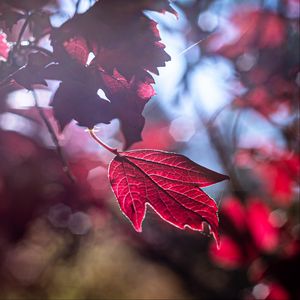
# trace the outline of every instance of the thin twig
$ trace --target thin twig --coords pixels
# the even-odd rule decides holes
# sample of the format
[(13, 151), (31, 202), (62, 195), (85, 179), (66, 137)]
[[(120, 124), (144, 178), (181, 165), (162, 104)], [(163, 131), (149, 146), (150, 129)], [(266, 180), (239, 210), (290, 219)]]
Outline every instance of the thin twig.
[(240, 119), (243, 112), (243, 109), (240, 109), (237, 113), (236, 118), (235, 118), (232, 130), (232, 140), (233, 150), (237, 149), (238, 141), (238, 132), (237, 132), (238, 130)]
[(81, 0), (77, 0), (77, 2), (75, 8), (75, 15), (78, 14), (79, 7), (81, 2)]
[(18, 37), (15, 47), (16, 47), (16, 49), (20, 46), (21, 40), (26, 29), (30, 19), (30, 15), (28, 15), (23, 24), (19, 34)]
[(52, 126), (48, 119), (43, 110), (39, 105), (38, 102), (38, 98), (36, 93), (34, 89), (31, 90), (34, 99), (35, 105), (36, 108), (40, 116), (47, 128), (53, 142), (56, 148), (58, 155), (63, 166), (63, 170), (68, 177), (72, 183), (76, 183), (76, 180), (74, 176), (69, 168), (68, 164), (63, 154), (63, 152), (58, 140), (58, 139)]
[(207, 122), (208, 125), (214, 125), (214, 124), (216, 120), (225, 109), (230, 108), (231, 104), (232, 103), (228, 103), (218, 109), (214, 113), (209, 119)]

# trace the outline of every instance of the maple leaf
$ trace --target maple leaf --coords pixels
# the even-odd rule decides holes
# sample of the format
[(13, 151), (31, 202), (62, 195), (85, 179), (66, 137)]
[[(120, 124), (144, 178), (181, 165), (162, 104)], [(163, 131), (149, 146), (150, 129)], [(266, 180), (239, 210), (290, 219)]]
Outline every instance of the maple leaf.
[[(115, 69), (129, 80), (134, 76), (142, 74), (147, 70), (158, 74), (157, 67), (164, 66), (166, 61), (170, 60), (170, 56), (163, 50), (164, 46), (160, 41), (160, 37), (156, 22), (147, 18), (143, 13), (143, 9), (166, 10), (173, 11), (169, 6), (168, 1), (157, 1), (156, 5), (150, 5), (148, 1), (141, 1), (133, 4), (132, 1), (104, 1), (98, 2), (85, 13), (74, 17), (62, 25), (59, 29), (54, 31), (51, 37), (54, 50), (58, 57), (64, 60), (67, 54), (72, 58), (80, 62), (84, 47), (86, 53), (93, 51), (96, 56), (93, 63), (100, 69), (112, 74)], [(81, 47), (81, 52), (74, 51), (73, 47), (78, 48), (79, 43)]]
[(218, 226), (217, 205), (201, 188), (224, 180), (230, 177), (217, 173), (199, 165), (182, 155), (156, 150), (133, 150), (135, 151), (120, 152), (111, 162), (109, 168), (109, 177), (111, 185), (122, 211), (129, 219), (132, 223), (136, 231), (141, 232), (142, 230), (141, 226), (146, 212), (146, 204), (152, 207), (159, 216), (164, 220), (181, 229), (188, 227), (194, 230), (203, 231), (203, 222), (208, 223), (211, 231), (217, 243), (219, 243)]
[[(125, 148), (130, 147), (133, 143), (141, 140), (141, 133), (144, 126), (145, 120), (142, 114), (145, 105), (155, 93), (151, 84), (155, 83), (148, 71), (158, 74), (157, 68), (165, 65), (166, 61), (170, 60), (170, 56), (164, 51), (164, 46), (160, 41), (160, 37), (156, 22), (149, 19), (143, 14), (143, 10), (150, 9), (163, 12), (168, 11), (175, 14), (174, 10), (170, 7), (169, 2), (165, 0), (155, 1), (143, 0), (138, 2), (123, 0), (105, 1), (97, 2), (86, 13), (76, 15), (50, 34), (55, 56), (61, 67), (67, 69), (76, 65), (86, 69), (85, 73), (89, 72), (90, 81), (104, 91), (110, 102), (110, 106), (106, 105), (108, 109), (106, 113), (110, 119), (119, 118), (125, 139)], [(56, 116), (60, 115), (59, 123), (64, 126), (67, 120), (75, 119), (74, 114), (83, 116), (84, 105), (89, 105), (90, 117), (89, 125), (95, 125), (103, 122), (102, 111), (99, 116), (97, 101), (85, 101), (84, 97), (73, 95), (77, 100), (75, 106), (66, 102), (63, 97), (63, 93), (60, 93), (60, 97), (55, 97), (55, 103)], [(90, 51), (94, 53), (95, 57), (87, 67), (86, 65)], [(58, 112), (62, 107), (69, 116), (62, 121), (62, 112)], [(87, 116), (84, 123), (79, 121), (79, 125), (86, 126)], [(68, 76), (62, 76), (60, 80), (68, 80)], [(96, 95), (89, 94), (94, 100)], [(92, 102), (96, 104), (92, 110)], [(52, 79), (55, 79), (55, 75), (51, 74)], [(77, 89), (78, 95), (83, 94)], [(59, 100), (65, 103), (59, 104)], [(73, 77), (76, 72), (72, 72)], [(67, 110), (67, 105), (71, 110)]]
[[(160, 43), (160, 36), (155, 22), (147, 18), (143, 13), (143, 9), (151, 9), (164, 12), (168, 11), (174, 13), (173, 9), (169, 6), (169, 1), (161, 0), (154, 3), (144, 0), (134, 4), (130, 1), (121, 1), (116, 0), (98, 2), (85, 13), (80, 15), (76, 15), (51, 34), (54, 53), (48, 60), (41, 59), (43, 55), (39, 53), (30, 54), (28, 64), (14, 75), (14, 80), (29, 90), (33, 84), (46, 84), (45, 79), (54, 79), (62, 82), (53, 99), (54, 115), (58, 122), (61, 130), (73, 119), (78, 120), (78, 125), (90, 128), (100, 123), (108, 123), (115, 118), (119, 118), (125, 139), (125, 148), (129, 147), (135, 142), (140, 141), (145, 120), (142, 114), (145, 105), (155, 93), (151, 85), (155, 82), (147, 70), (158, 74), (157, 67), (164, 66), (166, 61), (171, 58), (164, 51), (164, 45)], [(38, 13), (32, 16), (30, 27), (33, 32), (35, 23), (40, 23), (40, 19), (45, 15), (45, 29), (48, 25), (48, 14)], [(97, 95), (97, 89), (102, 89), (109, 98), (109, 102), (102, 99)], [(86, 65), (90, 50), (96, 55), (90, 64)], [(124, 3), (129, 5), (124, 7)]]
[[(154, 88), (145, 80), (133, 79), (129, 82), (120, 74), (115, 69), (113, 77), (102, 71), (95, 70), (92, 65), (88, 68), (72, 61), (68, 65), (51, 63), (42, 70), (37, 73), (38, 79), (43, 78), (63, 81), (55, 94), (52, 103), (54, 110), (54, 115), (58, 122), (61, 130), (73, 119), (78, 120), (78, 125), (93, 128), (96, 124), (103, 123), (108, 123), (113, 119), (118, 118), (121, 123), (121, 127), (125, 140), (125, 148), (129, 147), (135, 142), (141, 140), (141, 133), (144, 126), (145, 120), (142, 114), (145, 105), (154, 93)], [(100, 98), (97, 94), (99, 89), (103, 90), (109, 101)], [(80, 45), (77, 50), (80, 51)]]
[(115, 70), (113, 76), (111, 76), (101, 71), (101, 78), (100, 85), (103, 90), (110, 101), (114, 114), (114, 116), (120, 120), (122, 129), (125, 139), (125, 148), (130, 147), (135, 142), (142, 140), (141, 135), (145, 122), (142, 112), (146, 103), (147, 103), (154, 94), (154, 89), (147, 81), (148, 79), (151, 83), (151, 78), (139, 79), (132, 78), (130, 82)]
[(158, 74), (157, 67), (163, 67), (166, 61), (170, 60), (170, 56), (164, 51), (164, 46), (160, 41), (160, 37), (156, 22), (147, 18), (143, 13), (143, 9), (150, 9), (174, 12), (167, 1), (155, 1), (157, 4), (151, 4), (151, 1), (144, 1), (134, 2), (126, 0), (122, 1), (119, 0), (99, 1), (84, 14), (77, 15), (62, 25), (59, 29), (55, 30), (51, 36), (54, 51), (59, 58), (64, 59), (67, 54), (75, 60), (80, 60), (79, 53), (74, 53), (72, 46), (77, 47), (79, 41), (82, 46), (86, 48), (87, 53), (92, 52), (96, 55), (94, 63), (112, 75), (114, 68), (129, 80), (133, 77), (145, 72), (145, 70)]

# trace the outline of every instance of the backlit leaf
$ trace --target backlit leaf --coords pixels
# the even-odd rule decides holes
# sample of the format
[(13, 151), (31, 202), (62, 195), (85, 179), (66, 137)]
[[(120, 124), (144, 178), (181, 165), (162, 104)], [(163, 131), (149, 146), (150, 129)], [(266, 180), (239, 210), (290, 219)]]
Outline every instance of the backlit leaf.
[(136, 150), (134, 151), (122, 152), (114, 158), (109, 167), (109, 176), (112, 188), (118, 200), (121, 209), (131, 222), (136, 230), (140, 232), (142, 229), (142, 222), (145, 216), (146, 210), (146, 204), (152, 207), (159, 216), (164, 220), (181, 229), (188, 227), (194, 230), (203, 231), (203, 222), (208, 223), (212, 234), (217, 242), (219, 242), (218, 227), (217, 205), (214, 200), (207, 195), (201, 188), (228, 179), (228, 176), (217, 173), (199, 165), (184, 156), (178, 154), (154, 150)]

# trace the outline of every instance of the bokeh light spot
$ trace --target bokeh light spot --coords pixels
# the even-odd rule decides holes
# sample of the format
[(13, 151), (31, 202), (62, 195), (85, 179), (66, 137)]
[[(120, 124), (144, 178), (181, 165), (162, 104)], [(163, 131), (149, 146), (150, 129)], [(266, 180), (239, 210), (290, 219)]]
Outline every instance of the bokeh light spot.
[(187, 142), (192, 138), (196, 131), (195, 125), (194, 121), (186, 117), (179, 117), (172, 121), (169, 128), (170, 135), (174, 138), (175, 141), (180, 142)]
[(214, 30), (215, 30), (218, 25), (218, 19), (216, 15), (208, 11), (205, 12), (199, 15), (198, 20), (198, 24), (200, 28), (204, 31), (210, 32)]
[(68, 206), (62, 203), (60, 203), (53, 206), (49, 209), (48, 218), (52, 225), (59, 228), (63, 228), (67, 227), (68, 223), (71, 213), (71, 208)]
[(73, 214), (72, 214), (69, 219), (68, 226), (69, 230), (74, 234), (79, 235), (84, 235), (89, 232), (90, 228), (91, 230), (92, 224), (90, 218), (86, 213), (82, 212), (77, 212)]
[(254, 287), (252, 293), (255, 298), (255, 299), (262, 300), (267, 298), (270, 292), (270, 291), (269, 287), (266, 284), (260, 283), (255, 286)]

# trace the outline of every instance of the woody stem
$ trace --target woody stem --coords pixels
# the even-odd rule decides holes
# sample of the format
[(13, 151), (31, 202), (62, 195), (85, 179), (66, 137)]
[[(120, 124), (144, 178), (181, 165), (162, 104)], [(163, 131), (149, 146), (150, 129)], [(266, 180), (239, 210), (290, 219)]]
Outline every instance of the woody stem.
[(72, 183), (76, 183), (76, 179), (72, 173), (69, 167), (64, 155), (58, 139), (56, 135), (55, 131), (43, 110), (39, 105), (38, 101), (38, 97), (35, 90), (33, 88), (31, 91), (35, 102), (35, 106), (48, 131), (54, 144), (56, 148), (56, 150), (63, 166), (63, 170), (66, 174)]

